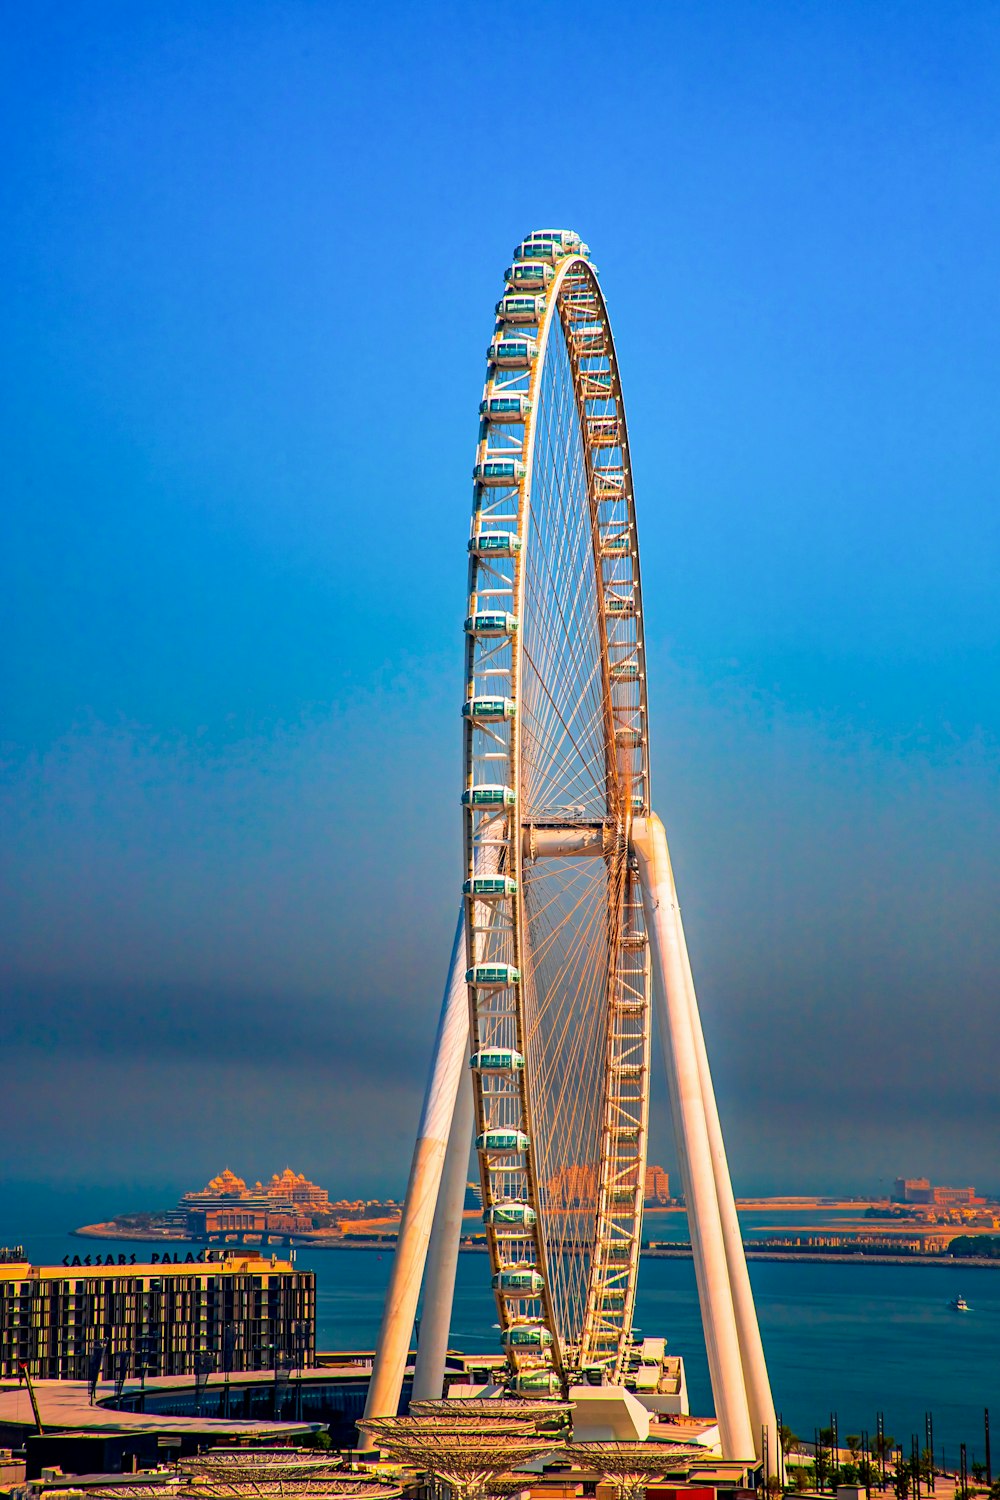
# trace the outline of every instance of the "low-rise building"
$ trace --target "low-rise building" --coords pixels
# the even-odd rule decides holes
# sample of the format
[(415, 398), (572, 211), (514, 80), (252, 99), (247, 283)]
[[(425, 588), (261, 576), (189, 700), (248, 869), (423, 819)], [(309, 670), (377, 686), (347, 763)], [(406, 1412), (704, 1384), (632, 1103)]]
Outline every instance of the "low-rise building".
[(935, 1206), (956, 1207), (971, 1205), (976, 1202), (975, 1190), (972, 1186), (962, 1187), (933, 1186), (932, 1191), (931, 1201)]

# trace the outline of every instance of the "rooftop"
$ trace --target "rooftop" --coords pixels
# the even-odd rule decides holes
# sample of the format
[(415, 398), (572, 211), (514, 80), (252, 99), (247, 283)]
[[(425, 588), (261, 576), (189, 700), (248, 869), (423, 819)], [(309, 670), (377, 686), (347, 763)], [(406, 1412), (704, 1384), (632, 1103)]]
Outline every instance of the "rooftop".
[(51, 1266), (33, 1266), (28, 1261), (0, 1263), (0, 1280), (71, 1280), (105, 1278), (138, 1277), (189, 1276), (199, 1271), (229, 1275), (252, 1275), (293, 1272), (296, 1268), (290, 1260), (240, 1251), (209, 1258), (209, 1253), (203, 1252), (199, 1255), (191, 1254), (174, 1262), (164, 1258), (149, 1262), (124, 1262), (123, 1257), (101, 1264), (78, 1264)]

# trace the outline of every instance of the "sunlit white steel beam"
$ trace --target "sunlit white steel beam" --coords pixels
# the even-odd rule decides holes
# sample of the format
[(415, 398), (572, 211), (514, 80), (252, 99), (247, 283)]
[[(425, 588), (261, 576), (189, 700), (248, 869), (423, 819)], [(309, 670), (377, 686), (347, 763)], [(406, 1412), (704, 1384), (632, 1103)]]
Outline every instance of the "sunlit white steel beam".
[(680, 928), (676, 920), (677, 900), (664, 829), (658, 816), (633, 820), (631, 841), (637, 858), (652, 958), (654, 999), (657, 1007), (675, 1130), (679, 1142), (689, 1226), (711, 1381), (724, 1458), (749, 1460), (755, 1450), (720, 1212), (700, 1069), (692, 1025)]
[(680, 951), (684, 967), (691, 1024), (701, 1083), (719, 1210), (756, 1455), (759, 1460), (763, 1458), (763, 1431), (767, 1431), (768, 1457), (773, 1473), (782, 1476), (782, 1459), (779, 1430), (763, 1348), (718, 1110), (679, 904), (675, 904), (675, 913)]
[(401, 1224), (391, 1270), (364, 1417), (389, 1416), (397, 1413), (432, 1225), (458, 1093), (467, 1055), (469, 1030), (468, 993), (465, 978), (465, 911), (459, 917), (435, 1042), (430, 1073), (410, 1169)]
[(437, 1399), (442, 1396), (469, 1165), (473, 1125), (473, 1097), (471, 1071), (465, 1066), (460, 1080), (441, 1184), (431, 1234), (423, 1285), (422, 1310), (412, 1394), (413, 1400)]

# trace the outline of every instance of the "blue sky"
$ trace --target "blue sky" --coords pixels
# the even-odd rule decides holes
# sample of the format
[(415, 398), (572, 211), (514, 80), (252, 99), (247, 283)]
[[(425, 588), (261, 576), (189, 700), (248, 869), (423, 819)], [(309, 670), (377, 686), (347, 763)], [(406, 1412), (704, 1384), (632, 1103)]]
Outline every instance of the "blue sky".
[[(990, 4), (541, 4), (525, 7), (280, 4), (34, 5), (7, 19), (5, 48), (4, 333), (0, 858), (7, 1138), (25, 1182), (92, 1182), (120, 1200), (199, 1181), (226, 1163), (253, 1177), (291, 1162), (340, 1191), (402, 1188), (454, 915), (459, 874), (459, 705), (470, 467), (493, 304), (514, 242), (532, 226), (571, 224), (589, 241), (607, 293), (622, 363), (636, 477), (650, 663), (654, 797), (669, 829), (738, 1187), (867, 1188), (904, 1170), (997, 1187), (998, 553), (1000, 14)], [(671, 1156), (662, 1105), (655, 1154)]]

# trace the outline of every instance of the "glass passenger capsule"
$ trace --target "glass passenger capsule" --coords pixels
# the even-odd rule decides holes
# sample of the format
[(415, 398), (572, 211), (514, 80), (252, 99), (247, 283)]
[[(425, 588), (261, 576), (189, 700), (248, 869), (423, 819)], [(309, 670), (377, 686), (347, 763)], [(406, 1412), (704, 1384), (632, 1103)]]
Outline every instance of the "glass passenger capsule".
[(474, 876), (463, 883), (463, 893), (468, 897), (482, 900), (499, 899), (513, 897), (517, 892), (517, 883), (514, 877), (499, 875)]
[(514, 1376), (512, 1384), (514, 1390), (523, 1395), (554, 1395), (560, 1393), (561, 1385), (559, 1376), (550, 1370), (521, 1371)]
[(583, 371), (580, 378), (584, 397), (588, 399), (599, 399), (610, 397), (613, 393), (613, 379), (610, 371)]
[(491, 1280), (491, 1288), (513, 1296), (530, 1297), (539, 1295), (544, 1287), (544, 1278), (536, 1269), (506, 1269), (494, 1274)]
[(516, 717), (516, 702), (508, 697), (477, 697), (466, 701), (462, 708), (462, 714), (466, 719), (478, 722), (500, 722)]
[(511, 557), (521, 552), (522, 548), (521, 540), (517, 533), (505, 530), (479, 530), (469, 539), (468, 550), (476, 556), (487, 557)]
[(524, 477), (525, 465), (519, 458), (507, 458), (489, 457), (473, 466), (473, 478), (480, 484), (486, 486), (502, 486), (509, 487), (515, 485)]
[(504, 274), (505, 281), (517, 291), (544, 290), (552, 280), (555, 274), (552, 265), (543, 261), (524, 261), (507, 268)]
[(502, 809), (512, 807), (516, 804), (516, 797), (512, 788), (501, 784), (480, 784), (465, 790), (462, 794), (462, 805), (474, 809)]
[(520, 323), (537, 324), (544, 315), (546, 301), (544, 295), (533, 295), (518, 293), (507, 293), (496, 304), (496, 315), (507, 323), (516, 324)]
[(597, 498), (612, 497), (617, 497), (625, 494), (625, 474), (599, 470), (596, 470), (593, 475), (593, 483), (594, 493)]
[(571, 328), (570, 336), (575, 350), (578, 354), (597, 353), (603, 351), (605, 340), (605, 330), (602, 324), (597, 323), (583, 324)]
[(488, 1129), (476, 1137), (475, 1146), (477, 1151), (492, 1152), (512, 1152), (523, 1153), (528, 1150), (529, 1143), (527, 1135), (519, 1130), (502, 1127)]
[(616, 730), (615, 738), (618, 745), (623, 748), (633, 748), (639, 746), (642, 742), (642, 736), (639, 730), (629, 727), (622, 727)]
[(606, 556), (619, 556), (626, 555), (630, 550), (630, 537), (628, 531), (619, 531), (607, 535), (601, 539), (601, 555)]
[(537, 240), (556, 240), (568, 253), (581, 250), (582, 244), (581, 237), (577, 232), (567, 229), (540, 229), (531, 232), (525, 239), (525, 243), (531, 243)]
[(526, 1229), (533, 1228), (537, 1222), (537, 1212), (528, 1204), (522, 1201), (502, 1200), (488, 1207), (483, 1214), (484, 1223), (496, 1227), (518, 1227)]
[(492, 611), (478, 611), (466, 617), (464, 629), (466, 633), (478, 637), (497, 638), (514, 635), (518, 626), (517, 617), (511, 613)]
[(524, 335), (507, 335), (501, 333), (493, 339), (488, 348), (487, 357), (496, 367), (508, 369), (528, 369), (537, 356), (538, 350), (537, 342)]
[(470, 1056), (470, 1068), (475, 1072), (495, 1072), (499, 1073), (523, 1071), (525, 1064), (523, 1055), (514, 1049), (493, 1047), (479, 1050)]
[(560, 299), (562, 303), (576, 314), (590, 314), (596, 318), (601, 310), (598, 299), (588, 285), (578, 289), (571, 289), (564, 291)]
[(639, 666), (637, 661), (631, 659), (612, 663), (609, 669), (609, 676), (612, 681), (630, 681), (639, 679)]
[(489, 421), (511, 424), (523, 423), (533, 407), (527, 393), (514, 392), (512, 393), (494, 394), (486, 398), (480, 403), (479, 414)]
[(525, 1348), (547, 1349), (553, 1345), (553, 1337), (550, 1329), (538, 1324), (514, 1324), (503, 1333), (503, 1342), (507, 1347), (520, 1349)]
[(481, 988), (505, 988), (519, 984), (520, 979), (519, 970), (513, 965), (508, 963), (480, 963), (467, 969), (465, 975), (466, 983)]
[(622, 617), (633, 616), (636, 612), (635, 600), (633, 595), (607, 594), (605, 598), (605, 613), (611, 616)]
[(588, 255), (589, 249), (575, 231), (564, 229), (543, 229), (531, 232), (515, 250), (515, 259), (528, 259), (532, 252), (532, 247), (545, 246), (553, 246), (559, 255), (578, 254), (582, 256)]
[(557, 240), (549, 238), (530, 241), (522, 241), (514, 250), (514, 262), (537, 260), (547, 261), (552, 265), (567, 253), (562, 247)]
[(617, 445), (620, 439), (620, 424), (617, 415), (588, 416), (587, 423), (587, 436), (589, 444), (593, 447), (612, 447)]

